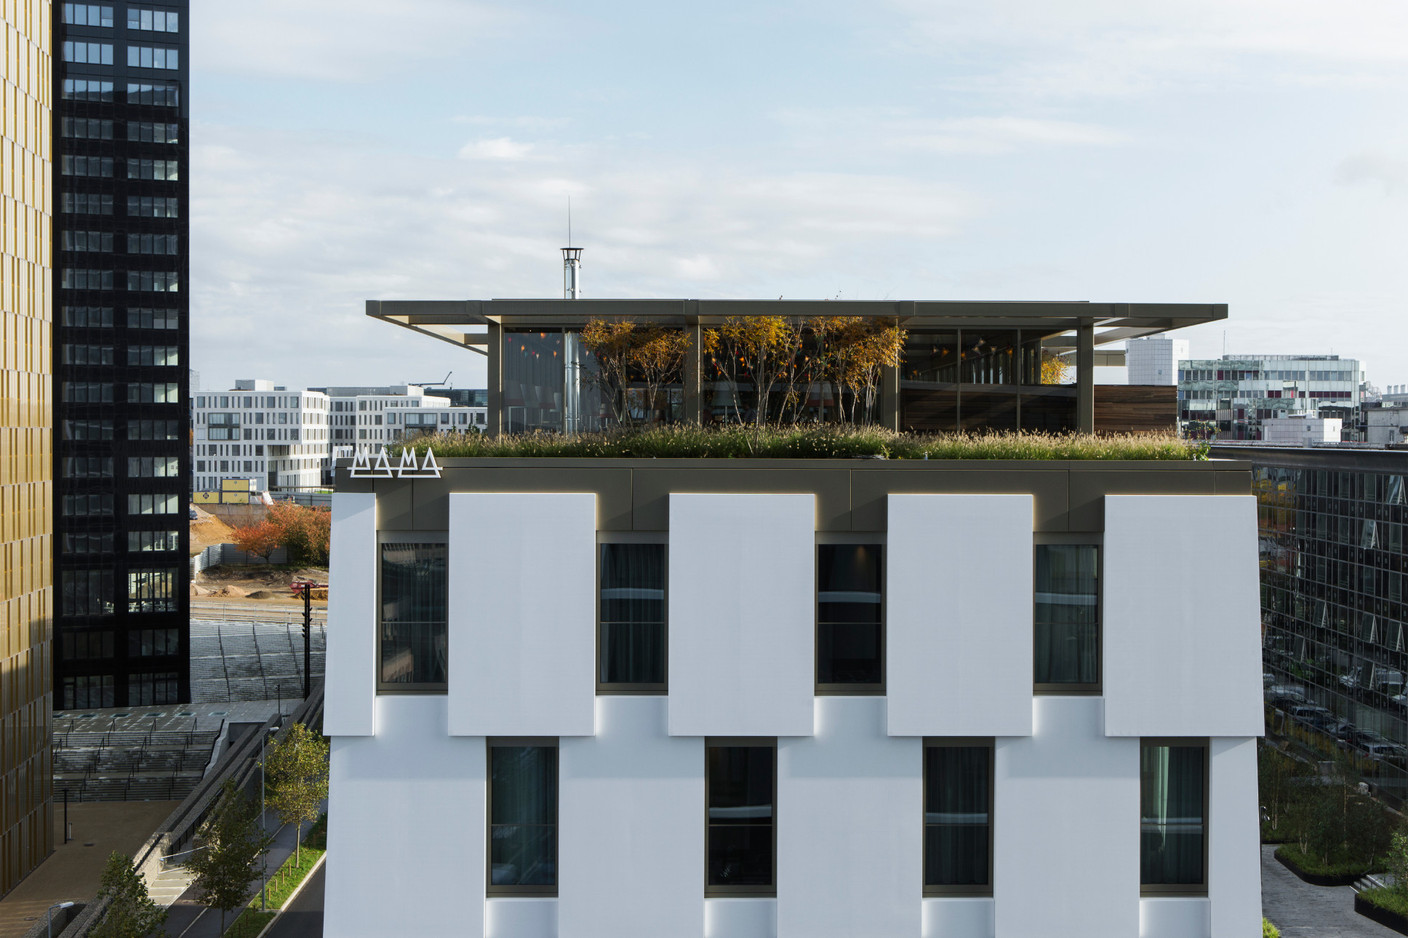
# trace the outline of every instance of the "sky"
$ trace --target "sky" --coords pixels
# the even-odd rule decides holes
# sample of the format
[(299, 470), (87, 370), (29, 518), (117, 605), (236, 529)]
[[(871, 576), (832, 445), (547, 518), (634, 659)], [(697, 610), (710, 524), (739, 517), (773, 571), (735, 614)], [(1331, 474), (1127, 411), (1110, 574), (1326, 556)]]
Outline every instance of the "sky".
[(1359, 358), (1376, 385), (1408, 383), (1408, 6), (1400, 0), (953, 0), (758, 0), (691, 5), (641, 0), (572, 4), (534, 0), (191, 0), (191, 353), (206, 390), (257, 376), (289, 387), (441, 381), (482, 388), (483, 357), (365, 316), (365, 300), (560, 297), (569, 199), (586, 297), (1058, 300), (1229, 303), (1227, 321), (1172, 333), (1191, 341), (1194, 358), (1233, 353), (1330, 353)]

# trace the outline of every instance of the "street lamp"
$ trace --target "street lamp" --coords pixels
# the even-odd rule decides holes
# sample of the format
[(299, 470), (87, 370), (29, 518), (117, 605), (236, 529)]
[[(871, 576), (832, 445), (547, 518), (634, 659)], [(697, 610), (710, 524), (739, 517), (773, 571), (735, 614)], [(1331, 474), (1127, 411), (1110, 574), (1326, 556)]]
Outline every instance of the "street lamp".
[(76, 903), (73, 901), (64, 901), (50, 906), (48, 910), (48, 934), (49, 938), (53, 937), (52, 924), (52, 914), (55, 909), (61, 910), (73, 907)]

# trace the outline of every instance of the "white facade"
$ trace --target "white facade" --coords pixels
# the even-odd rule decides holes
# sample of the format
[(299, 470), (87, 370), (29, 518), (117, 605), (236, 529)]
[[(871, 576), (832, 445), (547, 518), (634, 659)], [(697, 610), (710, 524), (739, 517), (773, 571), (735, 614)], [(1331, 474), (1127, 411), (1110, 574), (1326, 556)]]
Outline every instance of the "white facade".
[(1365, 412), (1366, 424), (1366, 443), (1379, 446), (1408, 443), (1408, 398), (1398, 402), (1377, 407), (1367, 408)]
[(199, 392), (193, 395), (193, 490), (198, 491), (218, 491), (225, 480), (253, 480), (256, 491), (318, 487), (322, 482), (322, 475), (330, 456), (329, 402), (327, 396), (315, 391), (290, 391), (263, 380), (239, 380), (233, 390)]
[(1271, 418), (1262, 421), (1262, 438), (1264, 442), (1283, 445), (1306, 446), (1316, 443), (1337, 443), (1341, 441), (1343, 422), (1342, 418), (1323, 418), (1299, 416), (1297, 417)]
[(332, 459), (349, 458), (360, 452), (372, 452), (408, 437), (424, 433), (481, 431), (487, 424), (487, 407), (454, 406), (449, 398), (429, 394), (420, 386), (407, 384), (379, 387), (338, 386), (321, 389), (329, 398)]
[[(835, 487), (787, 485), (788, 469), (745, 470), (728, 486), (670, 476), (672, 469), (602, 467), (521, 471), (509, 493), (501, 476), (447, 466), (445, 484), (389, 480), (335, 496), (325, 731), (334, 739), (325, 930), (342, 938), (396, 934), (506, 938), (678, 938), (995, 938), (999, 936), (1201, 938), (1254, 934), (1260, 908), (1255, 737), (1261, 734), (1255, 507), (1251, 495), (1085, 495), (1069, 516), (1097, 520), (1095, 529), (1049, 534), (1051, 490), (977, 494), (978, 473), (926, 489), (923, 475), (876, 467), (907, 481), (834, 526)], [(378, 542), (410, 530), (448, 543), (450, 668), (443, 693), (377, 694)], [(597, 543), (612, 536), (667, 544), (668, 691), (618, 696), (596, 690)], [(884, 544), (886, 686), (874, 694), (815, 693), (817, 545), (832, 537)], [(1101, 547), (1102, 688), (1090, 694), (1035, 694), (1033, 687), (1033, 545), (1044, 537)], [(767, 894), (718, 896), (706, 889), (706, 752), (745, 736), (774, 744), (774, 881)], [(494, 738), (545, 738), (557, 748), (555, 888), (529, 896), (494, 894), (485, 752)], [(1141, 895), (1141, 745), (1166, 736), (1206, 741), (1206, 885), (1185, 895)], [(985, 894), (925, 894), (926, 746), (953, 743), (991, 746), (990, 887)], [(628, 472), (637, 476), (626, 499), (590, 489), (589, 476)]]
[(1189, 358), (1190, 352), (1188, 340), (1171, 338), (1162, 335), (1127, 340), (1126, 357), (1128, 385), (1152, 385), (1169, 386), (1178, 384), (1178, 363)]

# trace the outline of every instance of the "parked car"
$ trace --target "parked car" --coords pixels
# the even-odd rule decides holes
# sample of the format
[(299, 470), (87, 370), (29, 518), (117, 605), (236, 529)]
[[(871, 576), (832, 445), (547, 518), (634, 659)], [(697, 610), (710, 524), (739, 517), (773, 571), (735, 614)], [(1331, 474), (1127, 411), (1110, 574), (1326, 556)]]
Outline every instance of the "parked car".
[(1326, 708), (1314, 705), (1302, 704), (1290, 708), (1288, 712), (1290, 716), (1295, 722), (1312, 729), (1321, 729), (1334, 721), (1334, 715)]
[(1364, 748), (1365, 755), (1377, 762), (1403, 767), (1408, 766), (1408, 749), (1399, 744), (1387, 741), (1367, 743)]
[(1297, 685), (1273, 684), (1265, 689), (1265, 699), (1274, 706), (1281, 709), (1288, 710), (1293, 706), (1305, 703), (1305, 687)]

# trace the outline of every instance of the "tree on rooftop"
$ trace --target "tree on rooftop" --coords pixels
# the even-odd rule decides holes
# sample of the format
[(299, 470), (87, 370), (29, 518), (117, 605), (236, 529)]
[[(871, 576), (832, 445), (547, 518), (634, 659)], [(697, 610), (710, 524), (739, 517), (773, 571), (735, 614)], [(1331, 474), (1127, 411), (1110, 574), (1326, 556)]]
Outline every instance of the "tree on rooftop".
[(610, 403), (618, 423), (624, 425), (632, 422), (632, 383), (644, 384), (642, 423), (653, 423), (661, 407), (668, 411), (670, 400), (661, 401), (661, 392), (668, 384), (680, 380), (683, 365), (690, 348), (690, 338), (684, 330), (653, 323), (639, 323), (629, 319), (590, 319), (581, 332), (581, 342), (596, 358), (599, 369), (595, 381)]

